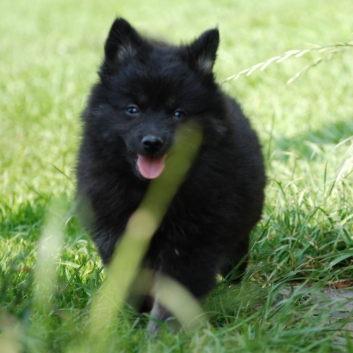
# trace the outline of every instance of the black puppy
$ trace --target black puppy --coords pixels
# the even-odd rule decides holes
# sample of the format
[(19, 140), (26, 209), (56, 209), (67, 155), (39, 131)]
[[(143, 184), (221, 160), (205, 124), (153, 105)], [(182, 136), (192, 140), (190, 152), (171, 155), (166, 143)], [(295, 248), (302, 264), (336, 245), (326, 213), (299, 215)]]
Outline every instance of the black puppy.
[[(124, 19), (116, 19), (112, 26), (105, 44), (105, 57), (99, 72), (100, 81), (93, 87), (87, 106), (82, 116), (84, 130), (77, 169), (78, 193), (84, 200), (88, 200), (93, 211), (91, 220), (84, 219), (90, 230), (104, 263), (108, 265), (114, 249), (127, 224), (129, 218), (139, 205), (151, 180), (159, 177), (163, 172), (178, 127), (193, 122), (202, 128), (202, 142), (191, 169), (171, 203), (161, 224), (154, 235), (144, 261), (144, 265), (158, 273), (163, 273), (180, 282), (197, 298), (202, 298), (214, 287), (217, 274), (227, 275), (237, 264), (241, 273), (245, 270), (249, 243), (249, 232), (260, 218), (263, 206), (265, 179), (262, 155), (257, 137), (236, 101), (225, 94), (215, 82), (212, 70), (219, 42), (219, 33), (217, 29), (208, 30), (189, 45), (173, 46), (144, 39)], [(155, 299), (151, 315), (164, 322), (171, 314)], [(152, 322), (148, 325), (150, 334), (158, 330), (158, 325)], [(85, 205), (81, 205), (81, 212), (85, 218), (83, 210)]]

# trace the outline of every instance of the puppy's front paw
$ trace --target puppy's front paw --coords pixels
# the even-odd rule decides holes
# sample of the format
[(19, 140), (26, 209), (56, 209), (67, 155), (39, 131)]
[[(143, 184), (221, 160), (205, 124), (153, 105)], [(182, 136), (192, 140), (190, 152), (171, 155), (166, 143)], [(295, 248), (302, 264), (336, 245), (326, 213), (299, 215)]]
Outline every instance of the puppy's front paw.
[(179, 323), (172, 314), (157, 301), (155, 299), (151, 313), (152, 318), (150, 320), (147, 327), (147, 332), (149, 337), (156, 336), (160, 335), (161, 327), (166, 326), (170, 331), (175, 332), (179, 331), (181, 327)]

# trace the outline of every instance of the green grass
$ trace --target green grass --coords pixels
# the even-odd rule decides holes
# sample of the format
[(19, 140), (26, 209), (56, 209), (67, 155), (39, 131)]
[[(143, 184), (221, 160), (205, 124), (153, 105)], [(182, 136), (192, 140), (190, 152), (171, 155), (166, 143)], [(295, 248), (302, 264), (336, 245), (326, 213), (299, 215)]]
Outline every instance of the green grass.
[[(191, 40), (207, 28), (220, 26), (221, 44), (215, 69), (219, 82), (247, 68), (292, 49), (303, 49), (318, 45), (352, 41), (352, 5), (350, 0), (332, 1), (282, 0), (254, 1), (232, 0), (128, 1), (58, 0), (54, 2), (34, 0), (29, 4), (16, 0), (0, 2), (0, 133), (0, 352), (87, 352), (87, 328), (93, 296), (105, 277), (96, 249), (71, 213), (69, 204), (74, 194), (74, 168), (80, 132), (79, 115), (84, 106), (90, 86), (97, 80), (96, 71), (102, 58), (102, 45), (112, 20), (117, 14), (126, 17), (143, 33), (177, 42)], [(254, 230), (250, 266), (242, 285), (230, 288), (223, 282), (205, 299), (204, 307), (209, 319), (207, 327), (196, 332), (173, 334), (164, 332), (158, 342), (148, 340), (145, 330), (147, 319), (127, 309), (117, 317), (108, 352), (353, 352), (352, 335), (343, 328), (343, 323), (330, 318), (335, 308), (321, 293), (323, 287), (341, 280), (351, 280), (353, 268), (353, 107), (352, 102), (353, 52), (352, 48), (310, 70), (289, 86), (285, 83), (300, 70), (321, 56), (314, 52), (299, 58), (292, 58), (222, 85), (226, 91), (237, 97), (260, 136), (266, 161), (268, 181), (263, 219)], [(49, 296), (38, 304), (38, 261), (37, 242), (47, 228), (53, 210), (64, 220), (61, 257), (53, 257), (57, 278)]]

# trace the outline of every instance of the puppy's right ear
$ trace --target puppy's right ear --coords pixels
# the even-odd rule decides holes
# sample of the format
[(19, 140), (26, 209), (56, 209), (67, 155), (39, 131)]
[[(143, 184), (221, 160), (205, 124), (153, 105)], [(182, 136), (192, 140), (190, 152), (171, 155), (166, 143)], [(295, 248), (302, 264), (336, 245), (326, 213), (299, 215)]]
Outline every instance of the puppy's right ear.
[(105, 51), (105, 57), (101, 68), (100, 75), (106, 76), (112, 73), (115, 68), (136, 56), (138, 52), (144, 48), (146, 44), (142, 37), (137, 32), (127, 21), (121, 18), (117, 18), (114, 22), (111, 28), (106, 41), (104, 49)]

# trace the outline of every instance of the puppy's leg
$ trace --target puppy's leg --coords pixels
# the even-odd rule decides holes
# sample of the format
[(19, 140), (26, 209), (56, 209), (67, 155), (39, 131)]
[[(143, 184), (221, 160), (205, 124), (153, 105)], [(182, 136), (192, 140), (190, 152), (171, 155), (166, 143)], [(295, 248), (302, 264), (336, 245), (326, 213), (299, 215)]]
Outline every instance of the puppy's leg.
[[(199, 249), (192, 249), (191, 253), (172, 252), (163, 254), (163, 262), (159, 271), (162, 275), (156, 275), (155, 299), (151, 313), (152, 318), (148, 326), (148, 331), (149, 335), (157, 334), (160, 330), (160, 323), (167, 321), (167, 326), (174, 331), (180, 328), (178, 322), (173, 318), (173, 313), (178, 317), (184, 317), (182, 324), (191, 329), (197, 327), (199, 322), (194, 320), (202, 314), (202, 309), (197, 301), (206, 295), (214, 286), (217, 270), (215, 255), (210, 252)], [(176, 285), (171, 288), (171, 283), (163, 281), (163, 285), (158, 284), (159, 280), (164, 275), (168, 277), (174, 279), (173, 283), (179, 283), (180, 286)], [(170, 305), (167, 309), (164, 304), (169, 301)], [(183, 293), (188, 293), (182, 301)], [(170, 306), (174, 312), (169, 311)]]
[(171, 331), (176, 332), (180, 329), (180, 325), (177, 321), (173, 316), (173, 314), (169, 311), (159, 302), (158, 298), (156, 298), (153, 305), (151, 312), (151, 316), (154, 318), (149, 321), (147, 328), (148, 336), (158, 335), (160, 333), (161, 325), (162, 323), (167, 322), (167, 326)]
[(232, 246), (228, 247), (226, 253), (222, 257), (222, 261), (220, 269), (220, 273), (225, 279), (225, 277), (233, 283), (235, 284), (240, 282), (245, 272), (247, 265), (248, 259), (249, 237), (244, 235), (237, 243)]

